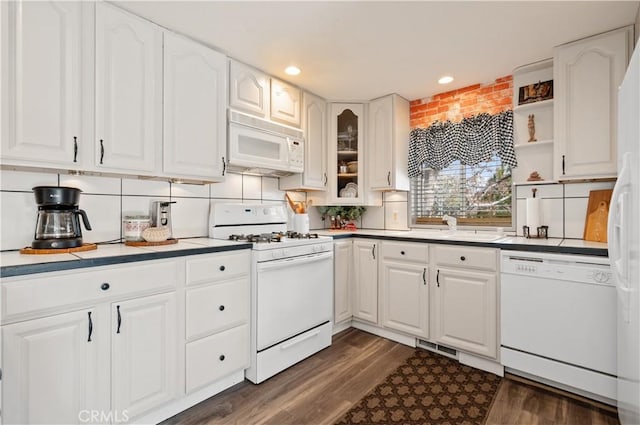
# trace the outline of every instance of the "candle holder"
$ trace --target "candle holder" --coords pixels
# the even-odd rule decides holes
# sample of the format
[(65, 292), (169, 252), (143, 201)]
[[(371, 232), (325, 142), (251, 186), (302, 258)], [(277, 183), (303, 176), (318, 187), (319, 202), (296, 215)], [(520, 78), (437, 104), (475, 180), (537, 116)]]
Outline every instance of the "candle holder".
[(548, 232), (549, 226), (543, 225), (539, 227), (536, 228), (536, 235), (531, 235), (530, 228), (529, 226), (524, 225), (523, 228), (523, 236), (527, 238), (541, 238), (548, 239)]

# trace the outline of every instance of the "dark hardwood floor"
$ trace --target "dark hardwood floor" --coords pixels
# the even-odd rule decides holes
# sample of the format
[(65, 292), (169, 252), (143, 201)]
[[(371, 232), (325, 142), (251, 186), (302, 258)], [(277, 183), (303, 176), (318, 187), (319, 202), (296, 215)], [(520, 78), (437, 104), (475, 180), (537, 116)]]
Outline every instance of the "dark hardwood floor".
[[(162, 424), (227, 424), (250, 425), (254, 424), (301, 425), (332, 424), (414, 352), (414, 349), (352, 328), (335, 336), (332, 346), (258, 385), (245, 381), (167, 420)], [(610, 425), (620, 424), (615, 414), (574, 399), (510, 379), (504, 379), (499, 390), (487, 420), (487, 424), (511, 424), (534, 425), (541, 424)]]

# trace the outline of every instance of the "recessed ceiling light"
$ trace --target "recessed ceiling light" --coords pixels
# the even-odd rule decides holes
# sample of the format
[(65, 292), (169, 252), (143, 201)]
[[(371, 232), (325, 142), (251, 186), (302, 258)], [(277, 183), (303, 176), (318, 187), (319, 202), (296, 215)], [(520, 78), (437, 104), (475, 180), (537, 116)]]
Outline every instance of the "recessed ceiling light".
[(288, 66), (285, 70), (285, 72), (286, 74), (294, 76), (300, 74), (301, 71), (298, 67), (294, 66)]
[(451, 76), (442, 76), (438, 81), (439, 84), (446, 84), (450, 83), (455, 79)]

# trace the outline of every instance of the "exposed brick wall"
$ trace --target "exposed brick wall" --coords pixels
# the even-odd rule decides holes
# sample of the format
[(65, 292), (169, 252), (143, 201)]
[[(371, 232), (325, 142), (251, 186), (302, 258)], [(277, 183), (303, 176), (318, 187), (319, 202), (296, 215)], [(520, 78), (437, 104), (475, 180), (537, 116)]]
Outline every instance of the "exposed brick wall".
[(456, 123), (464, 118), (484, 112), (494, 114), (512, 108), (512, 76), (506, 76), (496, 79), (494, 83), (486, 84), (478, 84), (455, 90), (438, 94), (428, 98), (415, 100), (410, 102), (410, 122), (411, 128), (421, 127), (426, 128), (434, 122), (449, 120)]

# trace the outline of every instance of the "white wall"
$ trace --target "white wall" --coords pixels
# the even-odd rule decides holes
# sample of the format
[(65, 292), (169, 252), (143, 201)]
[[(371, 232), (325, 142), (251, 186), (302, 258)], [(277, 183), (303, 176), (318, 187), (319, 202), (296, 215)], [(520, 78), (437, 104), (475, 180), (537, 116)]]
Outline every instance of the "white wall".
[(75, 176), (60, 174), (4, 171), (0, 172), (0, 250), (19, 249), (29, 245), (33, 239), (37, 208), (35, 204), (32, 188), (39, 185), (69, 186), (81, 189), (80, 208), (86, 211), (93, 231), (83, 231), (83, 241), (88, 242), (101, 242), (121, 238), (122, 220), (123, 214), (134, 211), (149, 212), (150, 201), (162, 199), (177, 201), (172, 207), (173, 229), (174, 237), (180, 238), (208, 236), (209, 205), (213, 201), (256, 203), (284, 203), (284, 193), (278, 189), (278, 179), (274, 178), (229, 174), (225, 182), (207, 185), (191, 185), (145, 180), (87, 176)]
[(601, 182), (596, 183), (549, 184), (545, 185), (522, 185), (517, 187), (516, 196), (516, 231), (518, 236), (523, 234), (522, 227), (525, 223), (525, 210), (526, 198), (532, 197), (531, 189), (535, 187), (537, 190), (536, 197), (541, 198), (542, 210), (541, 224), (549, 226), (549, 237), (557, 238), (582, 239), (583, 235), (588, 203), (589, 191), (593, 190), (612, 189), (615, 182)]
[[(57, 185), (77, 187), (83, 190), (80, 199), (80, 207), (86, 211), (93, 229), (82, 233), (85, 242), (101, 242), (122, 238), (122, 215), (134, 211), (147, 212), (151, 201), (161, 199), (177, 201), (172, 207), (174, 236), (178, 238), (207, 236), (209, 206), (211, 202), (284, 203), (284, 192), (279, 190), (277, 178), (228, 174), (226, 182), (207, 185), (191, 185), (145, 180), (12, 171), (1, 171), (0, 176), (0, 250), (14, 250), (30, 245), (35, 227), (36, 209), (32, 188), (39, 185)], [(601, 183), (560, 184), (536, 185), (543, 205), (543, 224), (549, 225), (549, 237), (582, 239), (589, 191), (612, 188), (614, 182)], [(407, 192), (384, 192), (383, 205), (379, 207), (368, 207), (362, 218), (356, 223), (359, 228), (404, 230), (408, 228), (407, 219)], [(531, 196), (531, 184), (517, 187), (516, 200), (516, 230), (518, 235), (522, 235), (522, 226), (525, 220), (525, 198)], [(316, 208), (310, 208), (310, 229), (321, 229), (330, 227), (328, 222), (323, 221)], [(305, 200), (306, 194), (299, 192), (288, 192), (294, 200)]]
[[(130, 212), (148, 212), (151, 200), (171, 200), (177, 202), (172, 207), (173, 228), (174, 238), (207, 237), (209, 207), (211, 202), (284, 203), (284, 191), (279, 191), (277, 178), (229, 174), (225, 182), (206, 185), (190, 185), (148, 180), (29, 172), (2, 170), (0, 174), (0, 250), (14, 250), (29, 246), (33, 240), (37, 210), (34, 199), (32, 188), (39, 185), (68, 186), (81, 189), (80, 208), (86, 210), (93, 231), (83, 231), (83, 241), (95, 243), (114, 240), (122, 237), (122, 216)], [(405, 192), (384, 193), (384, 202), (382, 207), (368, 207), (364, 215), (357, 223), (358, 228), (385, 229), (407, 229), (407, 197)], [(329, 223), (325, 223), (315, 207), (309, 210), (311, 229), (329, 228)], [(306, 194), (301, 192), (288, 192), (295, 201), (306, 200)]]

